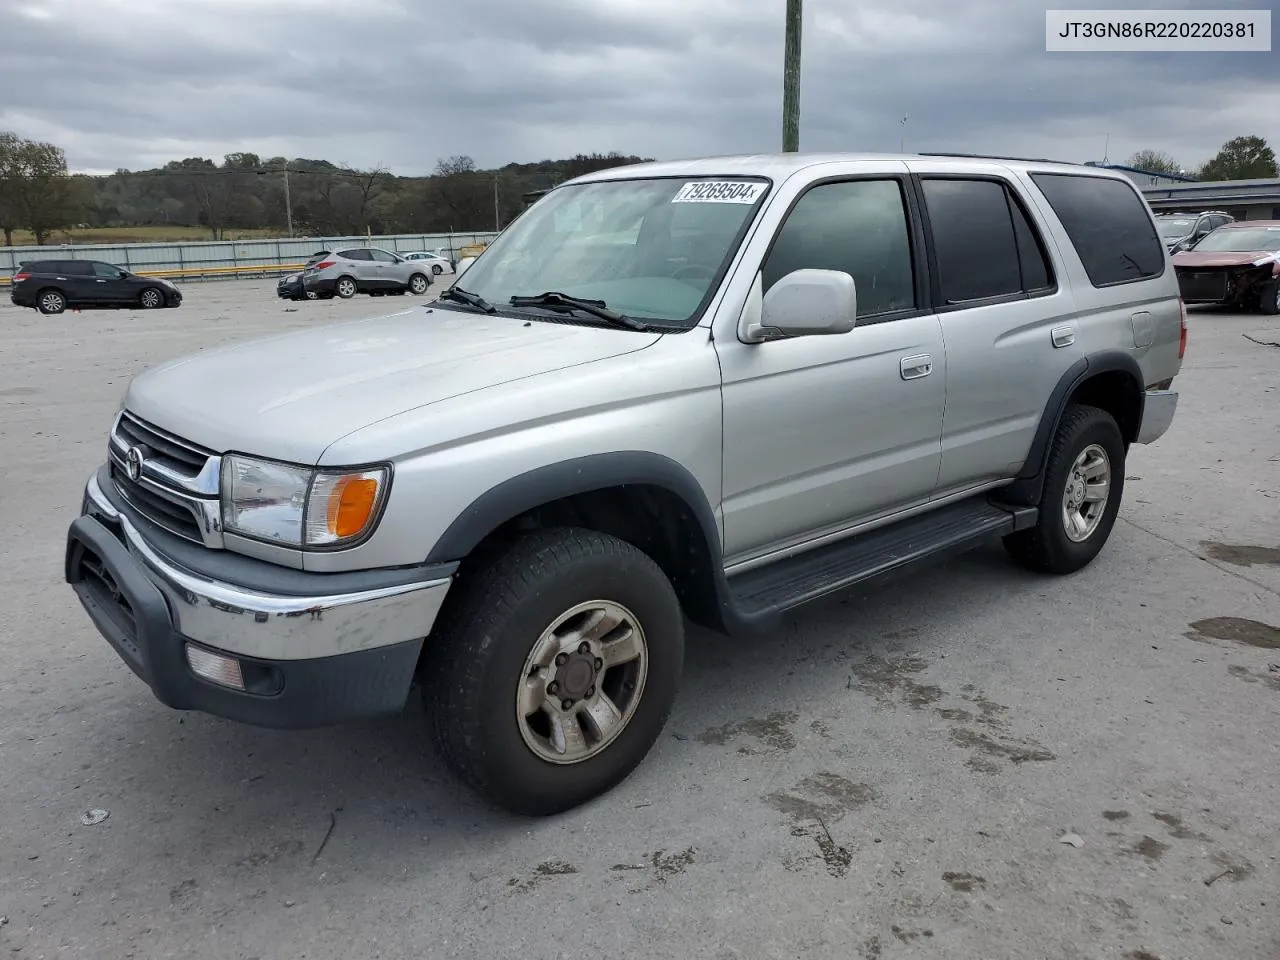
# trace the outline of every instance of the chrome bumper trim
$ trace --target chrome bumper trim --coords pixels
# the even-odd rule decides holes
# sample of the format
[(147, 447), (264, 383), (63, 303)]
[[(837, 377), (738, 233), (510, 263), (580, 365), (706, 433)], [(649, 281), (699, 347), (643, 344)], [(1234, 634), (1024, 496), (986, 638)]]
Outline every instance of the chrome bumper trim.
[(101, 491), (96, 474), (89, 479), (85, 493), (94, 511), (120, 526), (128, 550), (167, 599), (174, 621), (174, 629), (189, 639), (214, 648), (251, 657), (276, 660), (313, 659), (392, 645), (428, 635), (452, 581), (448, 578), (345, 594), (299, 597), (264, 594), (207, 578), (175, 565), (152, 549), (128, 517), (120, 513)]

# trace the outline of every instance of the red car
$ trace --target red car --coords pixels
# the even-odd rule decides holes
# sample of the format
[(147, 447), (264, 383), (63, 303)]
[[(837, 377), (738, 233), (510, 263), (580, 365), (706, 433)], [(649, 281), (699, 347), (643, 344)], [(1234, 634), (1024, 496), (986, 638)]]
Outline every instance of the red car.
[(1172, 259), (1184, 301), (1189, 304), (1216, 304), (1243, 310), (1257, 310), (1270, 315), (1280, 314), (1280, 220), (1239, 221), (1222, 226), (1203, 237), (1193, 248), (1175, 254)]

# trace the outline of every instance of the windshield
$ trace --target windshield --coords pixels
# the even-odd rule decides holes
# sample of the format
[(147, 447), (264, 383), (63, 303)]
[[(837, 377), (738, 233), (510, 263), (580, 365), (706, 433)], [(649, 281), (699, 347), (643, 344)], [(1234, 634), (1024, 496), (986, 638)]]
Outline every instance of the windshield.
[(1195, 221), (1190, 219), (1163, 220), (1157, 221), (1159, 231), (1161, 236), (1168, 239), (1176, 239), (1188, 235), (1194, 227)]
[(548, 291), (603, 302), (612, 311), (641, 320), (662, 321), (688, 326), (700, 309), (712, 283), (727, 262), (769, 187), (764, 179), (703, 179), (646, 179), (596, 182), (557, 188), (523, 213), (465, 273), (460, 285), (500, 310), (508, 309), (512, 296), (535, 296)]
[(1198, 252), (1275, 252), (1280, 251), (1280, 226), (1250, 228), (1234, 228), (1215, 231), (1200, 241), (1194, 248)]

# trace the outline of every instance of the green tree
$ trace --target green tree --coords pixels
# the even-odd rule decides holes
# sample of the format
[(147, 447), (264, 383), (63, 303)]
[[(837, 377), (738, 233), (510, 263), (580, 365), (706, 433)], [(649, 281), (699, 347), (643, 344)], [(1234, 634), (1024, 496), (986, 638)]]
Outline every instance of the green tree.
[(1175, 175), (1181, 174), (1184, 170), (1171, 155), (1154, 149), (1145, 149), (1137, 152), (1128, 160), (1128, 166), (1152, 173)]
[(19, 151), (22, 141), (15, 133), (0, 130), (0, 230), (4, 235), (4, 245), (13, 246), (13, 232), (19, 227), (21, 218), (17, 201), (19, 190)]
[(1279, 175), (1275, 153), (1264, 138), (1256, 136), (1240, 136), (1227, 141), (1215, 156), (1204, 165), (1199, 172), (1200, 179), (1211, 181), (1275, 178)]
[[(69, 174), (65, 152), (53, 143), (6, 138), (0, 154), (7, 154), (9, 159), (0, 161), (4, 168), (0, 175), (5, 184), (3, 205), (9, 212), (3, 219), (14, 221), (11, 226), (24, 227), (31, 231), (38, 245), (45, 244), (53, 231), (70, 226), (83, 214), (90, 200), (86, 193), (86, 185)], [(11, 242), (11, 229), (5, 229), (7, 242)]]

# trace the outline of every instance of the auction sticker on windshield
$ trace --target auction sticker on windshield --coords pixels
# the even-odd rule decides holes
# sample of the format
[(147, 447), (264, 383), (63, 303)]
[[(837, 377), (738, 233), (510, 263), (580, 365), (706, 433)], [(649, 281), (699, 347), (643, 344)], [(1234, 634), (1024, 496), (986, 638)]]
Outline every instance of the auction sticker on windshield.
[(685, 183), (672, 199), (671, 203), (732, 203), (753, 204), (765, 190), (766, 184), (759, 182), (741, 182), (716, 180)]

